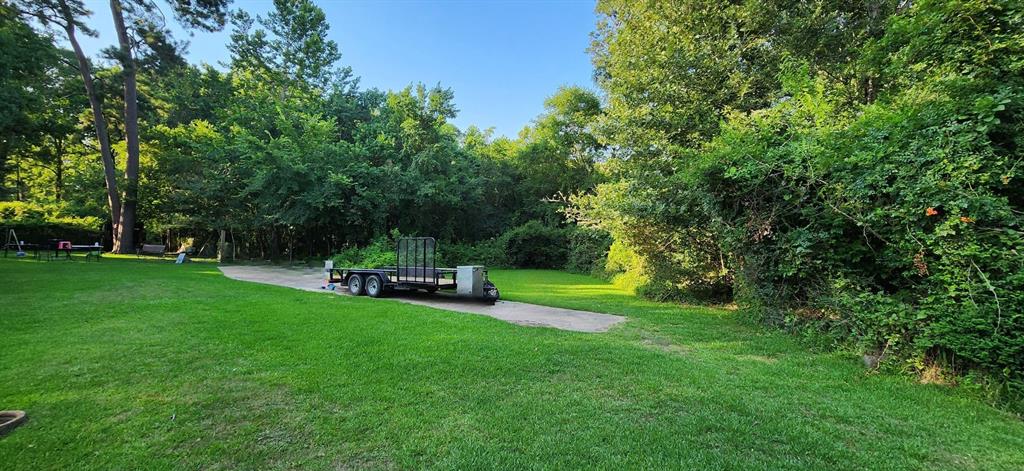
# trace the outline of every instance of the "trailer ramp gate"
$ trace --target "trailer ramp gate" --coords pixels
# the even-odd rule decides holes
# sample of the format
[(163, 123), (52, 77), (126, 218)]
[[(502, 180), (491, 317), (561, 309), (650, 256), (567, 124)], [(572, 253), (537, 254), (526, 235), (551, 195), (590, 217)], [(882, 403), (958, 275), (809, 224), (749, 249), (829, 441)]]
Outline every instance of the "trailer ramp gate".
[(436, 242), (434, 238), (426, 237), (410, 237), (399, 239), (396, 249), (397, 260), (396, 283), (422, 283), (437, 284), (436, 251)]

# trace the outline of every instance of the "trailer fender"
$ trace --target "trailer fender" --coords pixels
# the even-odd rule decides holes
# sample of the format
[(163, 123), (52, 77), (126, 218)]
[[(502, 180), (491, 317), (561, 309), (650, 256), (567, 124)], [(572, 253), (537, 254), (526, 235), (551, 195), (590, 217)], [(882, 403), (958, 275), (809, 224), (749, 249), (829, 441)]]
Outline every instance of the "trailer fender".
[(499, 290), (497, 288), (493, 283), (488, 280), (483, 285), (483, 298), (484, 300), (493, 304), (499, 300), (500, 296)]
[(385, 271), (372, 269), (360, 269), (356, 270), (350, 270), (346, 271), (341, 282), (347, 284), (349, 278), (354, 275), (362, 275), (364, 278), (370, 275), (377, 275), (383, 281), (385, 285), (392, 284), (393, 282)]
[(385, 271), (381, 270), (379, 271), (374, 271), (373, 274), (376, 274), (381, 279), (385, 286), (386, 285), (393, 283), (393, 282), (389, 277)]

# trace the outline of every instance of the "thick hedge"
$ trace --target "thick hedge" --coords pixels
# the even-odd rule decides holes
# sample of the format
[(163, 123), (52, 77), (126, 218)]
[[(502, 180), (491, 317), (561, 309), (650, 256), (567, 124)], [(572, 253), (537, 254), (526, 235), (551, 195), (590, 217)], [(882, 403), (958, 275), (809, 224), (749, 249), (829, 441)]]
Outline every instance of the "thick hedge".
[(360, 267), (375, 268), (387, 266), (394, 266), (396, 262), (396, 250), (395, 241), (399, 235), (395, 232), (391, 237), (385, 236), (380, 236), (374, 239), (367, 246), (361, 247), (353, 246), (347, 247), (338, 252), (331, 257), (335, 267), (343, 268), (348, 267)]
[(42, 244), (51, 239), (71, 240), (76, 243), (89, 243), (100, 242), (102, 237), (102, 221), (98, 218), (63, 215), (58, 205), (43, 205), (25, 202), (0, 202), (0, 227), (3, 231), (3, 239), (6, 243), (9, 229), (14, 229), (19, 239), (28, 243)]
[[(1015, 183), (1017, 158), (1007, 153), (1007, 123), (1019, 123), (1024, 116), (1006, 106), (1012, 98), (1003, 93), (966, 95), (940, 87), (907, 94), (892, 101), (865, 107), (855, 114), (846, 114), (809, 82), (790, 101), (764, 112), (734, 117), (718, 139), (692, 160), (687, 176), (699, 207), (712, 208), (717, 230), (733, 256), (742, 301), (755, 307), (767, 323), (786, 325), (814, 322), (840, 337), (853, 339), (866, 350), (909, 359), (942, 357), (991, 369), (1017, 381), (1024, 370), (1024, 248), (1021, 185)], [(1012, 99), (1020, 101), (1024, 94), (1016, 91)]]
[(534, 220), (514, 228), (505, 233), (502, 237), (506, 242), (506, 250), (509, 263), (513, 266), (527, 268), (561, 268), (565, 266), (567, 261), (569, 243), (568, 238), (568, 229), (550, 226)]
[(482, 265), (490, 267), (503, 267), (508, 266), (508, 257), (506, 251), (506, 239), (499, 237), (471, 243), (442, 243), (440, 248), (441, 254), (441, 260), (446, 266), (467, 265)]
[(698, 208), (704, 208), (733, 257), (742, 299), (757, 308), (767, 322), (793, 325), (811, 321), (839, 337), (855, 340), (864, 349), (907, 360), (914, 368), (936, 359), (955, 368), (974, 366), (1001, 376), (1017, 398), (1024, 390), (1024, 190), (1019, 180), (1024, 144), (1024, 67), (1018, 58), (1024, 54), (1024, 6), (1010, 2), (921, 2), (911, 14), (895, 18), (888, 33), (867, 56), (888, 58), (878, 67), (891, 88), (877, 102), (864, 106), (846, 104), (822, 77), (806, 81), (806, 70), (793, 69), (786, 86), (792, 98), (764, 111), (734, 116), (719, 137), (693, 157), (682, 175)]
[[(473, 265), (484, 265), (490, 267), (508, 267), (564, 269), (571, 258), (571, 269), (583, 272), (600, 271), (603, 267), (609, 241), (607, 234), (600, 231), (551, 226), (536, 220), (532, 220), (506, 232), (498, 237), (472, 243), (457, 243), (438, 241), (437, 266)], [(395, 264), (395, 241), (402, 235), (393, 231), (390, 237), (382, 236), (373, 240), (371, 244), (362, 247), (354, 246), (345, 248), (332, 256), (336, 266), (364, 266), (371, 267)]]
[(606, 276), (606, 267), (608, 255), (612, 242), (610, 234), (603, 230), (584, 227), (573, 227), (569, 233), (569, 247), (565, 269), (572, 272), (595, 275), (601, 277)]

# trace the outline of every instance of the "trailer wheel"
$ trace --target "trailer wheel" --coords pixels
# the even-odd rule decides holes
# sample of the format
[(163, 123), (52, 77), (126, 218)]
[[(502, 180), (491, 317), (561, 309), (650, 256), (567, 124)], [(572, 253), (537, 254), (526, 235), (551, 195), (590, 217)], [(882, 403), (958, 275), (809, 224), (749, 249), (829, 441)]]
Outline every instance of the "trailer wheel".
[(364, 294), (364, 281), (362, 275), (354, 274), (349, 277), (348, 282), (348, 289), (351, 295), (358, 296)]
[(377, 298), (381, 296), (383, 292), (383, 283), (378, 275), (369, 275), (365, 281), (365, 291), (368, 296), (375, 298)]

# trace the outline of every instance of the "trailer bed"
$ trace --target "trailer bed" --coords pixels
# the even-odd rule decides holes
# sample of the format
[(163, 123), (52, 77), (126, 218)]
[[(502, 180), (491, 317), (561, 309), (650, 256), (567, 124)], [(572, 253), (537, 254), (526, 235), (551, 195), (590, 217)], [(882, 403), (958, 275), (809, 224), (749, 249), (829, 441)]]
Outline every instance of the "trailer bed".
[[(457, 287), (457, 283), (455, 277), (456, 269), (450, 268), (438, 268), (433, 270), (437, 275), (427, 272), (411, 272), (401, 273), (395, 268), (331, 268), (329, 282), (344, 284), (351, 274), (369, 275), (374, 274), (379, 275), (388, 287), (407, 284), (414, 285), (434, 286), (444, 289)], [(418, 288), (422, 286), (414, 286)]]
[[(406, 237), (398, 240), (396, 251), (396, 266), (373, 268), (330, 268), (328, 272), (328, 282), (348, 286), (350, 292), (356, 295), (367, 294), (373, 297), (378, 297), (385, 291), (401, 291), (422, 290), (430, 292), (441, 290), (453, 290), (464, 296), (470, 296), (494, 303), (500, 296), (495, 286), (487, 280), (487, 271), (481, 266), (461, 266), (457, 268), (439, 268), (434, 265), (437, 256), (435, 239), (426, 237)], [(457, 283), (460, 273), (465, 277), (461, 289)], [(469, 270), (467, 275), (459, 270)]]

